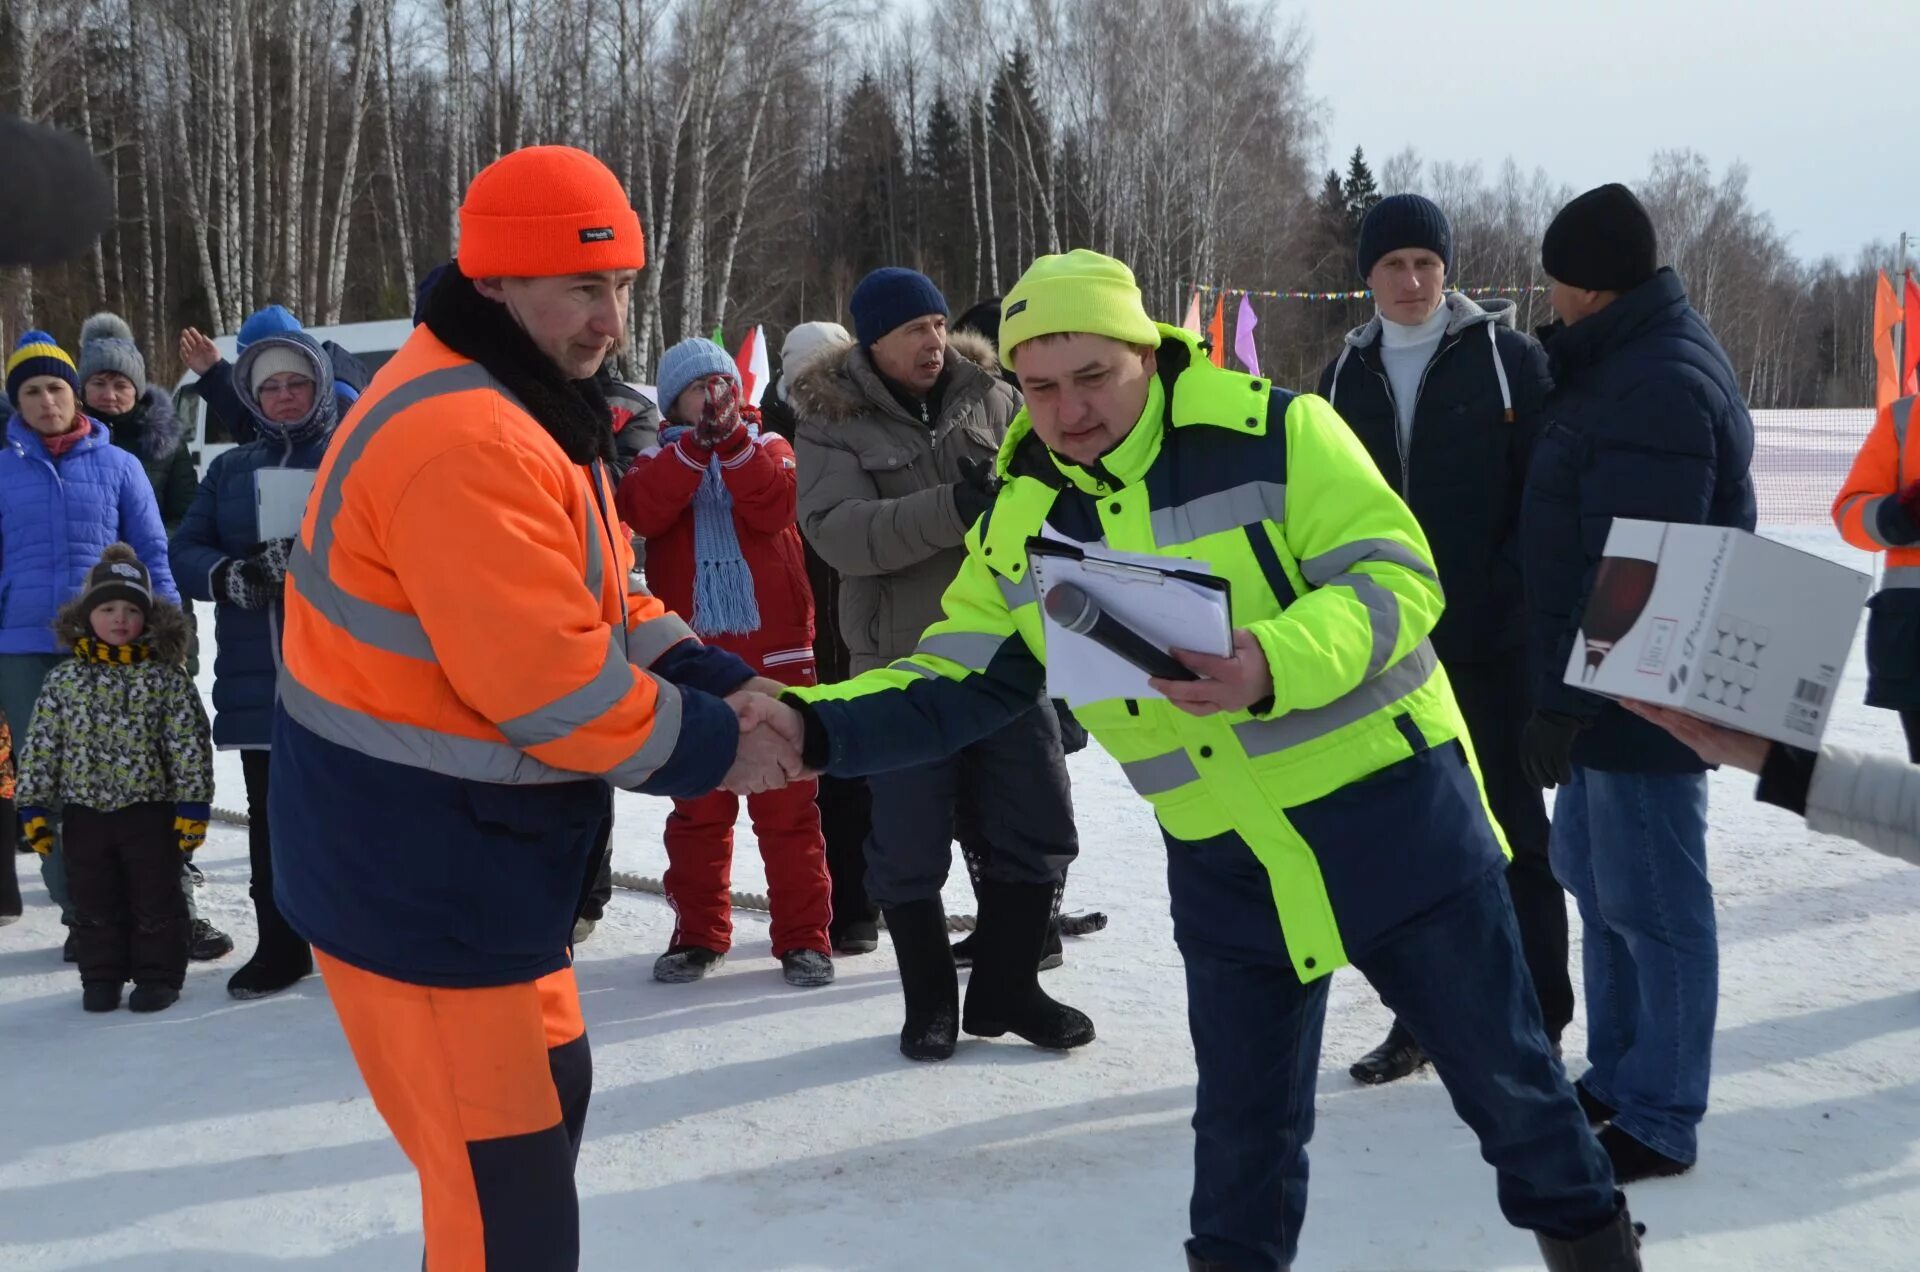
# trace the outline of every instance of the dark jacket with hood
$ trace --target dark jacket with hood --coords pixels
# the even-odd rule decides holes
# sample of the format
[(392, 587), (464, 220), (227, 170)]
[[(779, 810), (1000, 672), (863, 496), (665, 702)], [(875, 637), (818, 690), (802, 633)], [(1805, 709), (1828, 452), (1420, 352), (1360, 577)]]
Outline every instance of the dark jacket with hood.
[(1539, 709), (1588, 720), (1574, 747), (1573, 763), (1600, 770), (1687, 773), (1708, 767), (1685, 744), (1609, 701), (1563, 683), (1595, 572), (1615, 517), (1754, 529), (1757, 509), (1750, 473), (1754, 432), (1734, 368), (1671, 269), (1661, 269), (1653, 278), (1577, 324), (1543, 330), (1556, 387), (1546, 406), (1523, 506), (1521, 532), (1530, 624), (1530, 653)]
[(164, 528), (171, 534), (187, 514), (199, 484), (195, 464), (169, 395), (157, 385), (148, 385), (131, 410), (121, 415), (108, 415), (95, 411), (90, 413), (110, 426), (114, 444), (132, 453), (141, 463), (153, 488)]
[(1515, 306), (1509, 299), (1479, 302), (1453, 291), (1444, 298), (1450, 320), (1422, 378), (1408, 447), (1402, 448), (1392, 390), (1379, 353), (1384, 320), (1378, 315), (1349, 333), (1338, 356), (1323, 370), (1318, 389), (1359, 437), (1383, 475), (1409, 505), (1428, 538), (1446, 597), (1446, 607), (1431, 640), (1445, 665), (1512, 659), (1524, 650), (1525, 630), (1517, 530), (1526, 474), (1542, 408), (1551, 387), (1545, 352), (1536, 340), (1513, 329)]
[[(265, 546), (258, 524), (257, 473), (264, 468), (318, 469), (339, 416), (326, 354), (305, 332), (287, 332), (255, 340), (235, 366), (242, 408), (260, 419), (260, 437), (214, 458), (186, 517), (171, 539), (170, 553), (183, 595), (215, 604), (214, 740), (220, 748), (265, 749), (269, 746), (280, 656), (279, 643), (284, 611), (278, 598), (263, 609), (242, 609), (214, 589), (214, 574), (223, 563), (251, 556)], [(315, 400), (307, 418), (287, 426), (267, 422), (247, 381), (259, 353), (276, 346), (294, 349), (314, 368)]]
[(1019, 394), (1000, 377), (998, 359), (984, 341), (963, 331), (952, 336), (945, 366), (923, 419), (911, 411), (877, 373), (865, 348), (852, 342), (823, 349), (794, 375), (789, 399), (797, 417), (798, 513), (803, 536), (842, 578), (837, 617), (855, 675), (912, 652), (924, 630), (942, 616), (941, 598), (965, 557), (963, 522), (950, 487), (964, 478), (961, 460), (992, 461), (1020, 404)]

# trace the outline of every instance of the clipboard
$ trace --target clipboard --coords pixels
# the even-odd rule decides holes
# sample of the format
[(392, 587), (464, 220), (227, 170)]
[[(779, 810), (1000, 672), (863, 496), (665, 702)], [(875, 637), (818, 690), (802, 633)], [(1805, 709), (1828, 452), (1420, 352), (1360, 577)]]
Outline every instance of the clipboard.
[(1182, 648), (1224, 657), (1232, 653), (1231, 591), (1227, 579), (1216, 576), (1204, 562), (1182, 561), (1177, 567), (1164, 558), (1124, 552), (1037, 535), (1026, 544), (1031, 579), (1040, 598), (1047, 655), (1048, 696), (1065, 699), (1072, 707), (1115, 698), (1160, 699), (1145, 673), (1090, 638), (1062, 628), (1046, 615), (1044, 600), (1049, 588), (1067, 582), (1081, 587), (1108, 613), (1163, 650)]

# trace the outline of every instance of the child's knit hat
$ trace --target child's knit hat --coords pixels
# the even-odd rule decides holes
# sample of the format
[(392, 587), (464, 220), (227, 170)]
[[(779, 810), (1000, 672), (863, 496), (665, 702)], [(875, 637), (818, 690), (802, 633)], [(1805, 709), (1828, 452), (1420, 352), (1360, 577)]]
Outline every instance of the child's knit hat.
[(128, 601), (137, 606), (144, 616), (151, 616), (154, 599), (149, 571), (140, 561), (134, 549), (125, 543), (115, 543), (105, 549), (99, 561), (89, 572), (82, 597), (83, 611), (90, 613), (99, 606), (115, 601)]

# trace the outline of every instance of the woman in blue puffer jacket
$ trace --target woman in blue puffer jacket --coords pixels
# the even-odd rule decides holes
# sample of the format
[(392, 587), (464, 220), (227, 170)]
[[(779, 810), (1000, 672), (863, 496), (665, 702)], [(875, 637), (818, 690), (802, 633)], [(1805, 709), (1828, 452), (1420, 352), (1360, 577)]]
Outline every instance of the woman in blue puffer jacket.
[[(57, 645), (52, 625), (57, 609), (81, 590), (87, 575), (106, 547), (121, 540), (131, 545), (149, 571), (156, 592), (175, 603), (180, 601), (169, 566), (166, 537), (151, 483), (137, 458), (112, 444), (109, 429), (80, 410), (77, 366), (46, 332), (27, 331), (6, 361), (6, 396), (14, 405), (0, 454), (0, 707), (16, 736), (25, 737), (44, 676), (69, 657)], [(55, 844), (41, 867), (50, 896), (71, 922), (55, 812)], [(0, 912), (19, 909), (12, 851), (0, 871)]]
[[(286, 527), (298, 520), (299, 507), (278, 505), (302, 498), (274, 470), (312, 473), (321, 463), (338, 416), (331, 366), (320, 345), (303, 331), (284, 331), (254, 340), (236, 362), (232, 379), (241, 405), (259, 422), (258, 438), (214, 458), (172, 543), (173, 561), (186, 595), (215, 603), (214, 740), (219, 749), (240, 749), (249, 809), (250, 890), (259, 927), (256, 953), (229, 979), (228, 992), (236, 998), (257, 998), (283, 990), (312, 972), (311, 950), (282, 917), (273, 897), (267, 806), (270, 732), (276, 695), (286, 562), (293, 543)], [(283, 528), (263, 527), (264, 516), (275, 516)]]

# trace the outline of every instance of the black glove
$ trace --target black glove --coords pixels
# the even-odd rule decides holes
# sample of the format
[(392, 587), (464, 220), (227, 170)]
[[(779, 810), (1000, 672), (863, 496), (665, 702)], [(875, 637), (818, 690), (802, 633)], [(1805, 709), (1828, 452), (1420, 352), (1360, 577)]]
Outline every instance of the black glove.
[(1520, 761), (1523, 774), (1533, 786), (1552, 788), (1570, 783), (1572, 774), (1571, 755), (1577, 736), (1591, 723), (1583, 718), (1550, 711), (1534, 711), (1524, 728), (1520, 744)]
[(970, 527), (993, 505), (1000, 485), (991, 460), (968, 458), (959, 461), (959, 467), (964, 479), (953, 484), (954, 501), (963, 522)]

